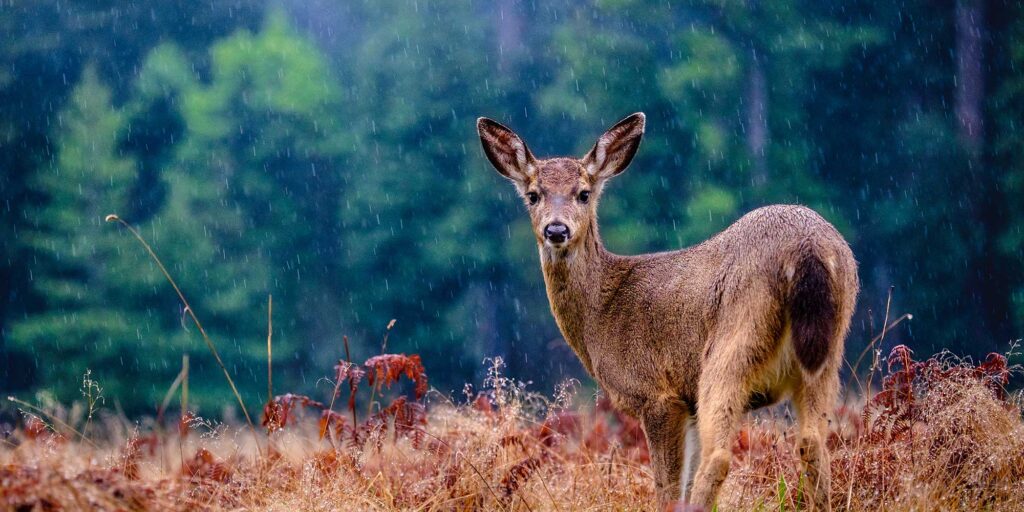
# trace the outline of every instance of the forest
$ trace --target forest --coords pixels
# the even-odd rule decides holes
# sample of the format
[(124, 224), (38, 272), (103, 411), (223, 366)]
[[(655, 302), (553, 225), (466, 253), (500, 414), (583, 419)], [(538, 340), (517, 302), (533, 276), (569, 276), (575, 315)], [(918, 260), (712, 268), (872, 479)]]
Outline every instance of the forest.
[(484, 381), (492, 357), (502, 357), (508, 375), (546, 392), (568, 377), (589, 381), (551, 317), (529, 225), (513, 190), (490, 169), (475, 132), (476, 117), (488, 116), (516, 129), (539, 156), (582, 155), (605, 128), (630, 112), (646, 111), (648, 132), (629, 173), (611, 183), (601, 206), (602, 232), (610, 250), (627, 255), (696, 245), (758, 205), (784, 202), (810, 205), (838, 227), (858, 259), (862, 292), (846, 352), (855, 356), (881, 331), (885, 318), (914, 315), (886, 334), (882, 353), (901, 343), (926, 356), (944, 349), (981, 360), (990, 352), (1007, 352), (1024, 331), (1024, 30), (1024, 7), (1012, 0), (909, 2), (762, 0), (527, 2), (442, 1), (214, 0), (198, 3), (37, 0), (0, 5), (0, 169), (0, 389), (3, 395), (44, 396), (64, 404), (80, 399), (84, 374), (102, 384), (105, 397), (129, 416), (152, 415), (189, 354), (193, 405), (212, 415), (234, 401), (199, 334), (154, 262), (123, 228), (103, 220), (114, 213), (139, 230), (164, 261), (217, 346), (251, 410), (266, 402), (268, 296), (273, 296), (274, 382), (279, 388), (309, 393), (331, 389), (319, 379), (344, 354), (343, 335), (357, 361), (378, 354), (386, 332), (388, 351), (420, 354), (436, 390), (459, 394), (465, 384)]

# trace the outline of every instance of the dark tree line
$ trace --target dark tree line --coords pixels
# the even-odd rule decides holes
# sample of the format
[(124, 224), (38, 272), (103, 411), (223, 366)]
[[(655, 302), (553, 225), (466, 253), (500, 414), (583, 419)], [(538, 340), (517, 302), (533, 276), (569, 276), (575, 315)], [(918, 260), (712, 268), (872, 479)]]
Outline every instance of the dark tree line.
[(602, 232), (611, 249), (625, 253), (671, 249), (698, 242), (758, 205), (795, 201), (817, 208), (853, 242), (864, 290), (848, 349), (858, 352), (881, 327), (887, 292), (894, 285), (893, 316), (911, 311), (916, 319), (886, 337), (928, 353), (944, 348), (974, 356), (1004, 348), (1024, 330), (1024, 135), (1024, 21), (1015, 2), (971, 0), (903, 3), (772, 0), (752, 2), (511, 2), (269, 2), (231, 0), (196, 5), (45, 1), (1, 7), (0, 128), (1, 143), (0, 384), (5, 392), (50, 391), (60, 400), (73, 400), (86, 367), (131, 412), (149, 411), (178, 371), (182, 353), (192, 354), (198, 405), (211, 410), (228, 401), (220, 377), (175, 298), (141, 248), (102, 217), (117, 212), (153, 243), (205, 322), (249, 402), (263, 401), (266, 299), (275, 295), (275, 382), (289, 390), (310, 390), (341, 354), (341, 335), (352, 337), (357, 358), (375, 354), (388, 320), (398, 318), (389, 347), (422, 354), (434, 383), (445, 392), (479, 379), (485, 357), (503, 355), (513, 376), (545, 385), (582, 372), (550, 319), (529, 227), (511, 190), (486, 167), (473, 129), (476, 116), (492, 116), (518, 129), (540, 155), (582, 154), (606, 125), (637, 109), (648, 113), (649, 133), (630, 172), (614, 182), (602, 207)]

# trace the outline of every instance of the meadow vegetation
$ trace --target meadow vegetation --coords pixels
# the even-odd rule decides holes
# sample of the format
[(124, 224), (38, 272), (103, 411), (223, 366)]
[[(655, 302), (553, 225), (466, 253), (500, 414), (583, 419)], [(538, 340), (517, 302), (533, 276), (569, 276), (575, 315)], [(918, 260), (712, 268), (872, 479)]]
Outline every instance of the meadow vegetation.
[[(340, 358), (335, 368), (330, 394), (322, 398), (283, 393), (266, 404), (259, 427), (217, 422), (185, 413), (175, 425), (164, 417), (133, 423), (114, 413), (96, 413), (90, 405), (102, 396), (102, 387), (85, 376), (82, 391), (86, 400), (66, 408), (50, 401), (20, 402), (22, 421), (0, 446), (0, 508), (16, 510), (94, 509), (123, 510), (650, 510), (656, 507), (646, 445), (639, 423), (614, 411), (600, 394), (590, 395), (577, 383), (567, 382), (549, 398), (501, 375), (502, 360), (494, 360), (481, 390), (467, 385), (464, 397), (445, 396), (429, 388), (422, 364), (417, 355), (381, 354), (359, 365)], [(905, 346), (896, 346), (884, 361), (880, 385), (870, 396), (851, 396), (835, 414), (828, 442), (832, 453), (833, 507), (839, 510), (1020, 510), (1024, 505), (1024, 429), (1020, 394), (1008, 394), (1005, 388), (1012, 370), (997, 353), (978, 365), (946, 354), (918, 362)], [(780, 406), (748, 418), (734, 442), (733, 466), (722, 492), (719, 510), (798, 510), (802, 500), (789, 408)]]

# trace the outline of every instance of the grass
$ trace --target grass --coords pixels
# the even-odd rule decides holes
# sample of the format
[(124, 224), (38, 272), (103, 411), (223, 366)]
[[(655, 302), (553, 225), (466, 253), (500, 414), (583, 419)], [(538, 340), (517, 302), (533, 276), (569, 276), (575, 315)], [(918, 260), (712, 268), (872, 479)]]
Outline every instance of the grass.
[[(264, 409), (264, 433), (255, 439), (246, 427), (189, 417), (179, 429), (165, 430), (152, 420), (134, 425), (113, 414), (90, 415), (86, 404), (66, 409), (52, 402), (23, 408), (23, 423), (0, 447), (0, 507), (6, 509), (249, 510), (651, 510), (656, 507), (646, 445), (637, 422), (614, 412), (604, 400), (582, 405), (568, 386), (552, 398), (528, 392), (500, 374), (500, 362), (495, 365), (483, 391), (456, 402), (426, 389), (426, 377), (416, 357), (388, 354), (359, 365), (338, 361), (336, 394), (343, 382), (367, 382), (375, 395), (392, 399), (356, 422), (307, 396), (280, 395)], [(833, 507), (840, 510), (1024, 510), (1024, 430), (1020, 398), (1003, 391), (1009, 369), (999, 355), (977, 365), (946, 356), (916, 362), (903, 346), (891, 352), (881, 389), (869, 398), (839, 408), (830, 433)], [(793, 426), (784, 407), (751, 417), (736, 437), (732, 468), (720, 496), (719, 510), (797, 510), (800, 492)], [(89, 440), (72, 426), (93, 422)]]

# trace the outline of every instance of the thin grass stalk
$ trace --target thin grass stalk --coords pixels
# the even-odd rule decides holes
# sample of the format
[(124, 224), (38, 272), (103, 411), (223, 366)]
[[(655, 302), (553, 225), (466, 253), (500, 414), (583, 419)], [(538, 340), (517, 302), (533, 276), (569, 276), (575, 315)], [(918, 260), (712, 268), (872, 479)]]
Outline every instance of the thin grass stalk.
[[(351, 404), (349, 408), (352, 416), (353, 426), (357, 425), (357, 419), (355, 405), (355, 400), (356, 384), (349, 378), (350, 398)], [(350, 352), (348, 335), (343, 335), (343, 344), (345, 349), (346, 361), (351, 365), (352, 360)]]
[(182, 389), (180, 398), (179, 429), (178, 443), (180, 463), (184, 468), (185, 460), (184, 453), (183, 432), (187, 434), (187, 430), (180, 430), (181, 423), (186, 420), (188, 407), (188, 393), (189, 371), (189, 357), (187, 353), (182, 355)]
[(465, 456), (461, 450), (456, 450), (445, 440), (419, 427), (413, 427), (423, 434), (434, 439), (441, 444), (445, 445), (449, 450), (453, 450), (456, 463), (460, 460), (465, 461), (476, 474), (499, 506), (502, 510), (506, 510), (506, 508), (497, 494), (483, 475), (475, 465)]
[[(99, 450), (99, 447), (90, 439), (81, 432), (54, 415), (32, 404), (12, 396), (8, 396), (8, 400), (14, 403), (30, 409), (39, 415), (45, 416), (55, 423), (73, 432), (81, 439), (94, 448)], [(51, 430), (57, 431), (51, 426)]]
[(182, 371), (183, 375), (181, 399), (181, 414), (184, 415), (187, 413), (189, 392), (189, 357), (187, 354), (183, 354), (182, 363)]
[[(340, 392), (341, 379), (336, 379), (328, 409), (328, 425), (324, 432), (320, 433), (319, 439), (322, 440), (326, 433), (332, 446), (336, 448), (333, 435), (330, 431), (329, 419), (333, 413), (333, 407)], [(345, 359), (347, 363), (351, 364), (351, 358), (349, 348), (349, 344), (347, 335), (343, 335), (343, 344), (345, 351)], [(354, 406), (349, 407), (352, 414), (352, 428), (355, 429), (358, 424), (356, 420), (356, 414)], [(355, 394), (355, 384), (349, 379), (350, 397)]]
[(884, 328), (882, 333), (872, 338), (869, 343), (861, 353), (854, 365), (850, 367), (855, 373), (859, 365), (868, 352), (874, 345), (877, 342), (883, 340), (886, 332), (890, 331), (904, 320), (913, 320), (913, 314), (905, 313)]
[[(888, 329), (887, 330), (890, 311), (892, 295), (895, 287), (894, 286), (890, 286), (888, 293), (882, 331), (878, 337), (879, 342), (877, 346), (881, 347)], [(875, 371), (879, 368), (880, 363), (879, 359), (880, 355), (880, 350), (875, 348), (874, 352), (871, 369), (868, 375), (867, 385), (868, 393), (869, 395)]]
[[(332, 392), (332, 396), (327, 409), (327, 419), (326, 426), (322, 432), (320, 432), (319, 439), (322, 440), (325, 435), (327, 435), (332, 446), (336, 448), (333, 435), (330, 431), (330, 419), (333, 414), (333, 406), (340, 391), (341, 380), (336, 378)], [(356, 424), (353, 420), (353, 428), (357, 427)]]
[[(862, 439), (858, 439), (851, 469), (850, 485), (848, 490), (846, 508), (850, 509), (855, 478), (861, 452)], [(885, 335), (888, 331), (888, 322), (894, 286), (890, 286), (888, 293), (882, 331), (878, 337), (871, 340), (867, 349), (872, 349), (876, 339), (878, 340), (880, 347), (884, 339)], [(867, 380), (867, 389), (864, 395), (866, 400), (870, 402), (871, 387), (873, 379), (874, 373), (878, 368), (880, 364), (878, 360), (880, 350), (874, 350), (871, 368)], [(865, 416), (862, 429), (868, 428), (867, 421)], [(859, 358), (857, 364), (859, 364)]]
[(181, 385), (185, 375), (185, 367), (183, 366), (170, 386), (165, 395), (157, 411), (157, 415), (156, 420), (157, 424), (162, 424), (164, 414), (174, 394)]
[[(371, 387), (371, 393), (368, 405), (368, 409), (366, 417), (369, 418), (373, 412), (373, 403), (381, 383), (379, 379), (378, 379), (374, 386)], [(396, 319), (391, 319), (386, 327), (385, 333), (383, 337), (381, 349), (381, 355), (386, 354), (386, 346), (390, 331), (394, 326), (396, 322)]]
[[(859, 366), (866, 354), (873, 348), (875, 343), (881, 340), (883, 335), (873, 336), (854, 364), (851, 365), (848, 359), (844, 357), (844, 361), (850, 371), (851, 376), (855, 382), (861, 396), (868, 396), (871, 390), (865, 388), (858, 375)], [(906, 313), (901, 316), (885, 327), (885, 331), (890, 331), (904, 320), (912, 320), (914, 315)]]
[(268, 295), (268, 306), (267, 315), (268, 319), (267, 344), (267, 401), (269, 402), (273, 400), (272, 373), (272, 295)]
[(104, 219), (108, 222), (117, 222), (127, 229), (143, 246), (176, 292), (183, 305), (200, 332), (204, 341), (216, 360), (230, 386), (232, 391), (242, 410), (248, 424), (255, 437), (257, 433), (254, 424), (235, 384), (213, 343), (182, 292), (177, 284), (171, 276), (162, 262), (151, 247), (135, 228), (115, 214), (110, 214)]

